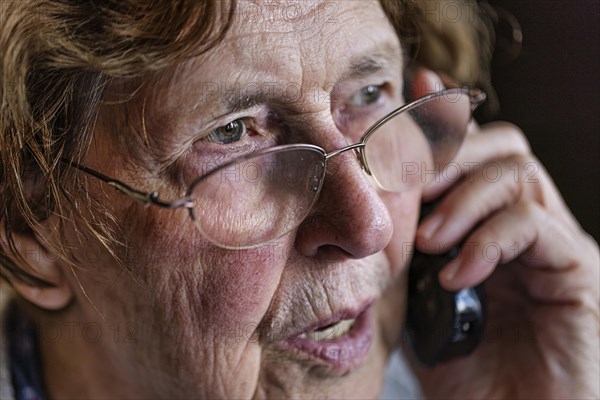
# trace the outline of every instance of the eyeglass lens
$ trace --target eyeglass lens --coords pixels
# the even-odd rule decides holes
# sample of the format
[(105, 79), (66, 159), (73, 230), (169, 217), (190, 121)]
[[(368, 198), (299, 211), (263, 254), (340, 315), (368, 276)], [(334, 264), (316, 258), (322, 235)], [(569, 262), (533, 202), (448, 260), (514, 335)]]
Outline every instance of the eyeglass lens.
[(311, 148), (276, 151), (260, 155), (225, 167), (216, 171), (196, 184), (191, 191), (195, 206), (191, 211), (194, 222), (202, 233), (208, 238), (224, 247), (244, 247), (267, 242), (292, 230), (308, 213), (320, 190), (323, 180), (325, 166), (323, 153)]
[(435, 97), (413, 108), (394, 117), (369, 135), (365, 147), (366, 164), (376, 181), (385, 191), (401, 192), (425, 185), (433, 179), (451, 162), (462, 143), (471, 114), (470, 98), (465, 92), (448, 92), (438, 97)]

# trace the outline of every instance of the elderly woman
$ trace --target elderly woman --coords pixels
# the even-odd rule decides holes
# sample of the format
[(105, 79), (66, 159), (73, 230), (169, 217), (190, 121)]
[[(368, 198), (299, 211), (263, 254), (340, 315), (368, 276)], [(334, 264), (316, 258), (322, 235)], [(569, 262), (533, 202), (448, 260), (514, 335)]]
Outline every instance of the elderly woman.
[[(440, 398), (590, 398), (599, 396), (599, 248), (581, 229), (518, 129), (504, 122), (481, 127), (469, 122), (471, 112), (483, 99), (483, 93), (461, 87), (482, 77), (474, 39), (479, 27), (472, 4), (450, 10), (447, 3), (401, 1), (237, 2), (62, 1), (46, 0), (4, 4), (0, 28), (1, 80), (0, 147), (1, 273), (11, 288), (3, 318), (2, 393), (9, 398), (374, 398), (380, 394), (390, 353), (402, 345), (407, 271), (413, 248), (440, 254), (463, 242), (459, 254), (435, 276), (443, 287), (454, 292), (486, 281), (488, 312), (485, 337), (473, 353), (427, 369), (411, 361), (424, 395)], [(418, 225), (419, 204), (436, 200), (437, 207)], [(408, 372), (398, 369), (387, 372), (394, 380)]]

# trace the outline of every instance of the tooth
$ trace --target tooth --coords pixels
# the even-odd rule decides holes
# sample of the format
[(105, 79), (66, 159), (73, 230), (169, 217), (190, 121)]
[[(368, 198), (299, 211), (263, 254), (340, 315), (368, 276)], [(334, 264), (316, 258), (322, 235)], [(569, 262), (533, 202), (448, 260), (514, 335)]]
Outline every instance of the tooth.
[(322, 341), (329, 339), (333, 339), (338, 330), (337, 324), (336, 324), (334, 325), (333, 325), (328, 328), (310, 332), (307, 335), (308, 339), (311, 340), (319, 342)]
[(331, 340), (338, 338), (344, 335), (349, 332), (352, 327), (354, 323), (353, 319), (349, 320), (341, 320), (337, 323), (327, 328), (314, 331), (306, 333), (306, 337), (308, 340), (320, 342), (320, 341)]

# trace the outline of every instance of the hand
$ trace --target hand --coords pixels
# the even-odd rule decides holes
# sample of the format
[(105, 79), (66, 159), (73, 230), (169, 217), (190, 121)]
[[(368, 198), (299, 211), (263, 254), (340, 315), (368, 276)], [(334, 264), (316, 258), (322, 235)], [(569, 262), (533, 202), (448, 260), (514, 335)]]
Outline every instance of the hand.
[[(423, 251), (443, 252), (451, 246), (466, 241), (458, 257), (441, 271), (439, 277), (443, 286), (450, 290), (473, 286), (485, 280), (489, 314), (483, 341), (472, 355), (427, 370), (415, 365), (414, 369), (428, 398), (599, 398), (600, 356), (600, 259), (598, 245), (581, 228), (565, 205), (557, 189), (540, 163), (532, 154), (525, 138), (518, 128), (506, 123), (495, 123), (480, 128), (474, 123), (455, 161), (439, 180), (428, 186), (423, 193), (423, 202), (444, 196), (435, 211), (424, 220), (417, 231), (416, 246)], [(460, 179), (453, 174), (460, 170)]]

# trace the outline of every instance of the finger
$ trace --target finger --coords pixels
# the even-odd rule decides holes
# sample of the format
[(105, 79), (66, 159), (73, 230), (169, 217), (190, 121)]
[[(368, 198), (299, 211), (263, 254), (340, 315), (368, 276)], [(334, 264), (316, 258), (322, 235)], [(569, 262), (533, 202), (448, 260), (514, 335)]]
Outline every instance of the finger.
[(492, 180), (485, 173), (481, 172), (465, 178), (447, 194), (433, 212), (422, 222), (417, 231), (416, 238), (416, 243), (420, 250), (433, 249), (438, 249), (443, 252), (461, 242), (466, 235), (481, 221), (498, 210), (516, 203), (521, 197), (524, 186), (520, 180), (516, 179), (511, 170), (514, 164), (520, 161), (520, 157), (511, 157), (495, 164), (495, 172)]
[(439, 75), (432, 71), (423, 67), (421, 67), (416, 69), (411, 80), (410, 93), (412, 99), (417, 99), (425, 96), (429, 94), (436, 93), (444, 89), (445, 85)]
[(507, 123), (492, 123), (481, 127), (481, 134), (468, 135), (454, 160), (430, 183), (423, 189), (423, 198), (425, 202), (433, 201), (464, 176), (472, 173), (486, 164), (494, 160), (506, 158), (512, 155), (521, 154), (530, 154), (530, 147), (522, 132), (514, 125)]
[(581, 245), (573, 240), (569, 229), (559, 220), (548, 214), (539, 204), (532, 202), (519, 202), (513, 206), (502, 210), (489, 219), (472, 233), (461, 249), (459, 256), (440, 271), (440, 283), (450, 291), (479, 284), (491, 274), (497, 265), (507, 263), (519, 257), (522, 264), (536, 268), (547, 268), (558, 271), (573, 268), (581, 251)]
[(480, 129), (481, 135), (473, 135), (467, 139), (455, 158), (455, 162), (459, 163), (463, 163), (471, 161), (477, 161), (484, 163), (494, 159), (503, 158), (516, 154), (530, 154), (531, 150), (530, 146), (522, 131), (516, 126), (507, 122), (494, 122), (484, 125)]

